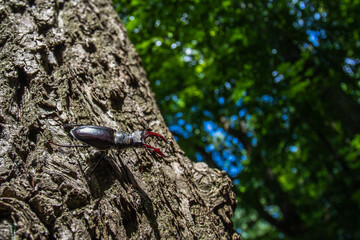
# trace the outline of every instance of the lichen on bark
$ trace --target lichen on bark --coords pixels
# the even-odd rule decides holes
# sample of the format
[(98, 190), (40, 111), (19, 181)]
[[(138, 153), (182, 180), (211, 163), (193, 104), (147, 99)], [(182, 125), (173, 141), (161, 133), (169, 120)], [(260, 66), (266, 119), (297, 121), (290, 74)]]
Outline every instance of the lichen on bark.
[[(18, 238), (40, 239), (55, 238), (88, 239), (136, 239), (140, 237), (146, 239), (220, 239), (239, 238), (232, 228), (231, 218), (235, 204), (235, 197), (231, 190), (232, 184), (224, 172), (210, 168), (202, 163), (194, 163), (187, 159), (172, 137), (157, 107), (139, 58), (110, 2), (105, 0), (97, 1), (76, 0), (72, 1), (39, 0), (35, 1), (1, 0), (0, 5), (0, 95), (0, 206), (1, 212), (0, 233)], [(100, 125), (111, 127), (126, 132), (148, 129), (163, 134), (171, 143), (171, 158), (161, 158), (143, 149), (111, 150), (105, 154), (93, 149), (62, 149), (46, 144), (51, 140), (62, 143), (73, 142), (59, 122)], [(103, 154), (105, 159), (88, 180), (86, 173)]]

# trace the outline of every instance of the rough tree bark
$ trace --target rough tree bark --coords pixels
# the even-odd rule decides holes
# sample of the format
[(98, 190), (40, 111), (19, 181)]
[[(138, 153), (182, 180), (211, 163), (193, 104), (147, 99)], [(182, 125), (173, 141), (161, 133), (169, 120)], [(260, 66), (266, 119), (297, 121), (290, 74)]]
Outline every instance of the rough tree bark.
[[(224, 172), (210, 168), (202, 163), (193, 163), (187, 159), (171, 136), (156, 105), (140, 60), (109, 0), (0, 0), (0, 129), (1, 133), (0, 148), (0, 233), (2, 238), (37, 239), (57, 238), (66, 239), (210, 239), (232, 239), (240, 238), (233, 230), (231, 219), (235, 203), (235, 197), (231, 190), (232, 184)], [(170, 139), (172, 156), (168, 158), (161, 158), (143, 149), (111, 150), (91, 177), (87, 180), (86, 173), (101, 156), (100, 152), (90, 148), (57, 148), (46, 143), (51, 140), (63, 143), (75, 143), (58, 122), (109, 126), (125, 132), (147, 129), (160, 133)]]

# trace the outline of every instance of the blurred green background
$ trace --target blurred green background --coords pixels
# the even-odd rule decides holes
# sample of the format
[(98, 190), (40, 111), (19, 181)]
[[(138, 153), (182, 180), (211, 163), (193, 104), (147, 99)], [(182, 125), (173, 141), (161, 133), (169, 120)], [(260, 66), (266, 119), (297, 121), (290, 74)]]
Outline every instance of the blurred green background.
[(238, 202), (238, 206), (233, 220), (235, 229), (242, 234), (244, 239), (360, 239), (360, 81), (359, 77), (360, 23), (360, 0), (315, 1), (311, 0), (209, 1), (192, 0), (186, 1), (153, 0), (149, 1), (136, 1), (114, 0), (115, 7), (126, 26), (130, 38), (141, 57), (153, 90), (168, 126), (189, 158), (195, 161), (203, 161), (211, 166), (225, 170), (233, 180)]

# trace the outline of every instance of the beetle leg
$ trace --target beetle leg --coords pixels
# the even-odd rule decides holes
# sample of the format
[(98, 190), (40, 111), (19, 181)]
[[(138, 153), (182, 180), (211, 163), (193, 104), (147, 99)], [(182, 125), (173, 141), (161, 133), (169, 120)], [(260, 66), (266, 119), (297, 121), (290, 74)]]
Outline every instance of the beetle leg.
[(71, 127), (75, 127), (84, 126), (84, 124), (63, 124), (63, 127), (66, 128)]
[(87, 173), (88, 178), (90, 178), (92, 174), (99, 165), (103, 160), (106, 154), (106, 153), (107, 152), (103, 153), (101, 158), (100, 158), (92, 169), (88, 175)]
[(168, 141), (161, 135), (157, 133), (152, 132), (148, 132), (146, 130), (142, 136), (142, 143), (143, 147), (144, 147), (149, 150), (153, 151), (158, 154), (162, 156), (163, 157), (168, 157), (171, 155), (167, 155), (163, 153), (160, 149), (156, 148), (144, 143), (143, 140), (147, 138), (148, 137), (153, 136), (161, 139), (166, 143), (168, 144)]
[(74, 145), (60, 144), (49, 141), (47, 143), (61, 147), (89, 147), (89, 145)]

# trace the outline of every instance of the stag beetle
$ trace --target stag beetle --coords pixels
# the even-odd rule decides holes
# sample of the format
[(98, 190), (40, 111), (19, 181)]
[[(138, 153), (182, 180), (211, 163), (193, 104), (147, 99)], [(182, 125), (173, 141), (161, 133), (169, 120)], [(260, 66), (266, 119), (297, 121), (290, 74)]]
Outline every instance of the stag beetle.
[(64, 127), (74, 127), (70, 130), (70, 134), (76, 139), (89, 145), (65, 145), (52, 142), (48, 142), (51, 144), (62, 147), (86, 147), (91, 146), (101, 150), (107, 150), (113, 147), (119, 149), (123, 149), (131, 147), (143, 147), (149, 150), (151, 150), (163, 157), (169, 157), (169, 155), (165, 155), (160, 149), (153, 147), (145, 143), (144, 140), (148, 137), (153, 136), (158, 138), (162, 140), (166, 143), (169, 143), (163, 136), (157, 133), (146, 131), (135, 131), (130, 134), (118, 131), (109, 127), (88, 125), (74, 124), (65, 124)]
[[(64, 127), (72, 127), (70, 134), (76, 139), (88, 145), (68, 145), (60, 144), (49, 141), (48, 143), (61, 147), (87, 147), (91, 146), (96, 148), (100, 150), (107, 150), (113, 147), (119, 149), (123, 149), (131, 147), (144, 147), (145, 149), (153, 151), (157, 154), (163, 157), (168, 157), (170, 156), (165, 154), (158, 148), (153, 147), (143, 142), (146, 138), (151, 136), (156, 137), (162, 140), (166, 143), (169, 143), (163, 136), (157, 133), (146, 131), (140, 131), (138, 130), (131, 133), (131, 134), (118, 131), (109, 127), (89, 125), (75, 124), (64, 124)], [(97, 162), (97, 163), (89, 175), (93, 174), (92, 173), (99, 164), (103, 157)]]

